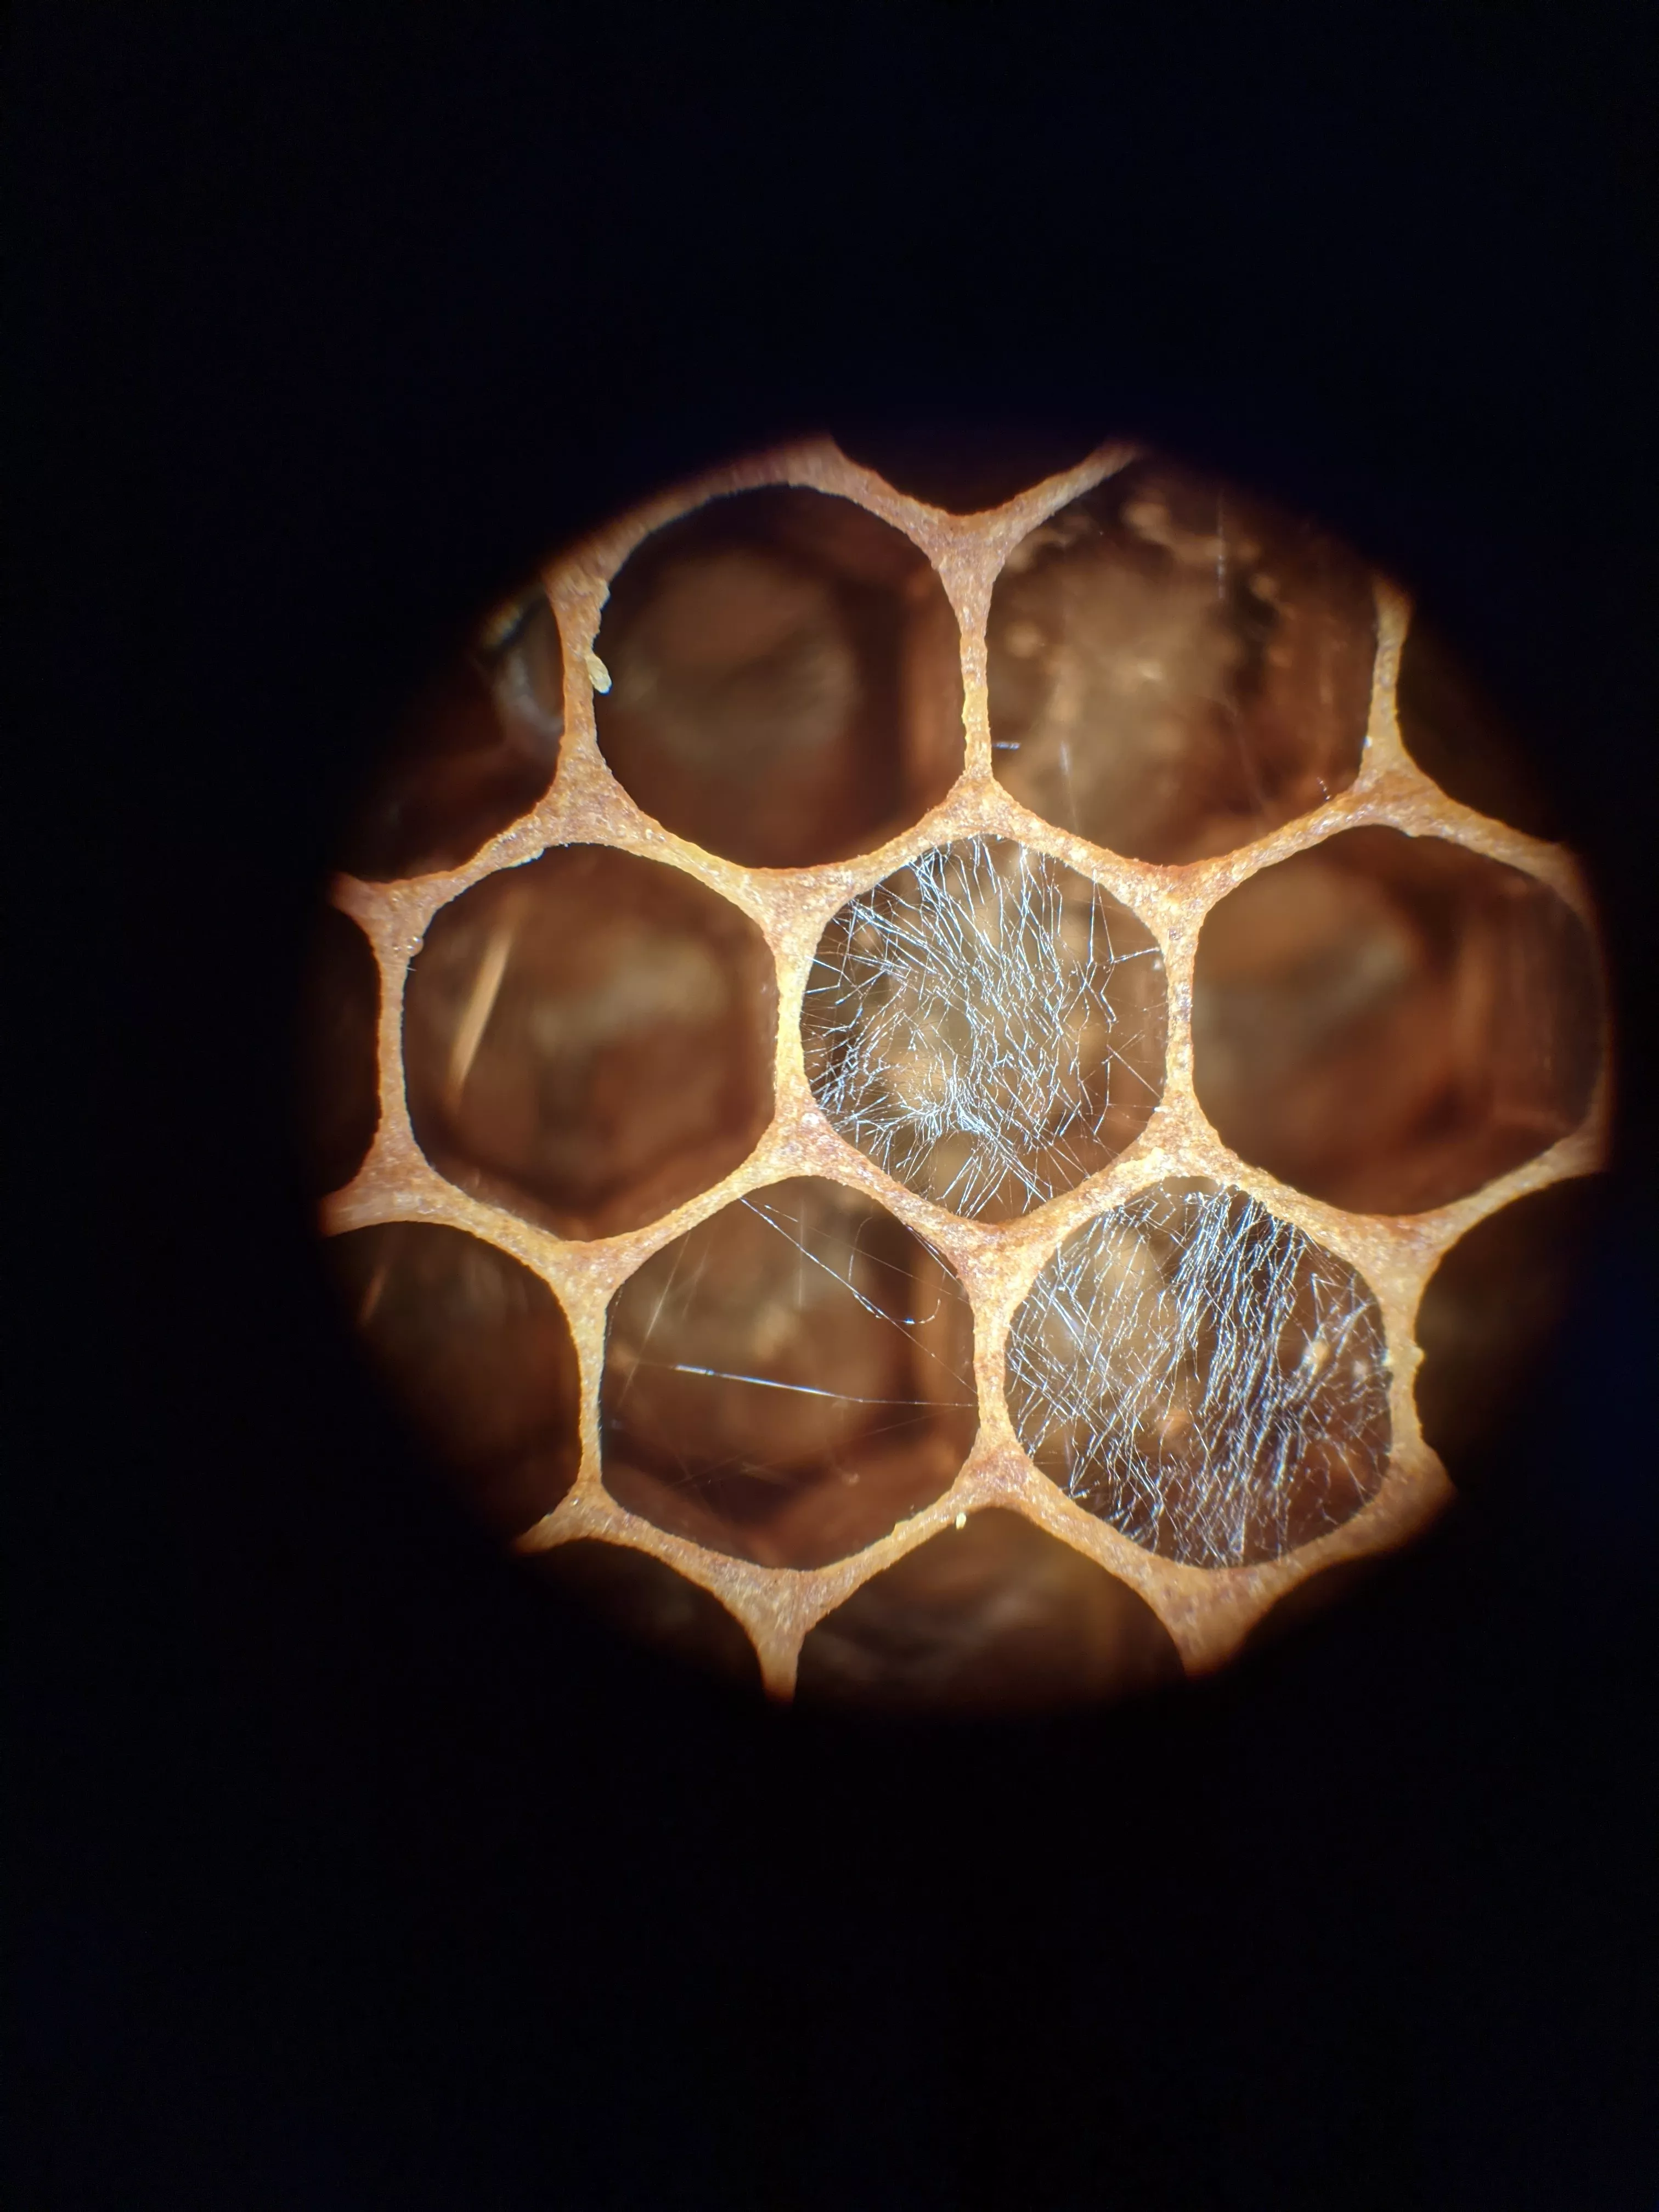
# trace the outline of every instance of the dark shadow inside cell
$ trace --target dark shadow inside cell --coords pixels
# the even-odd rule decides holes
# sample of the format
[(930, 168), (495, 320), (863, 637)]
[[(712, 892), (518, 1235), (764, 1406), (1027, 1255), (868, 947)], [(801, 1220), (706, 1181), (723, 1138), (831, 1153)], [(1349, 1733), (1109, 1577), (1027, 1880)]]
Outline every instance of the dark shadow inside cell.
[(980, 1715), (1012, 1714), (1120, 1698), (1182, 1680), (1182, 1664), (1169, 1633), (1143, 1599), (1089, 1559), (1012, 1511), (990, 1509), (934, 1537), (866, 1583), (808, 1633), (800, 1653), (796, 1695), (801, 1699), (891, 1711)]
[(1060, 425), (1027, 422), (988, 426), (982, 421), (969, 425), (935, 416), (925, 421), (864, 420), (837, 427), (835, 441), (846, 457), (870, 469), (896, 490), (951, 514), (975, 514), (1000, 506), (1053, 476), (1079, 465), (1099, 442), (1098, 437)]
[(1571, 1293), (1607, 1200), (1600, 1178), (1577, 1178), (1516, 1199), (1467, 1231), (1435, 1268), (1420, 1302), (1414, 1334), (1424, 1355), (1414, 1387), (1423, 1433), (1455, 1480), (1479, 1479), (1488, 1447), (1504, 1433), (1505, 1409), (1522, 1402), (1569, 1310)]
[(373, 775), (341, 854), (341, 866), (366, 880), (393, 880), (459, 866), (542, 799), (553, 777), (563, 724), (562, 645), (552, 609), (539, 585), (483, 624), (464, 649), (431, 678), (410, 705)]
[(811, 865), (863, 850), (914, 823), (950, 790), (963, 759), (959, 634), (942, 585), (923, 553), (900, 533), (848, 501), (808, 489), (775, 487), (717, 499), (649, 536), (614, 578), (597, 642), (611, 687), (594, 701), (599, 744), (617, 778), (647, 814), (702, 848), (750, 866)]
[(1362, 757), (1375, 659), (1376, 616), (1372, 579), (1360, 558), (1313, 526), (1248, 494), (1162, 461), (1145, 459), (1112, 476), (1031, 532), (1011, 554), (994, 591), (988, 631), (989, 708), (995, 775), (1016, 798), (1048, 821), (1131, 858), (1172, 864), (1231, 850), (1316, 806), (1352, 783)]
[(380, 1115), (377, 1060), (380, 979), (373, 951), (359, 925), (336, 908), (325, 907), (319, 912), (297, 1006), (297, 1120), (302, 1170), (308, 1194), (320, 1198), (349, 1184), (360, 1168), (376, 1133)]
[(1409, 1214), (1450, 1202), (1547, 1148), (1582, 1121), (1594, 1087), (1601, 1048), (1602, 1002), (1595, 951), (1585, 927), (1556, 895), (1529, 876), (1443, 841), (1370, 827), (1345, 833), (1255, 876), (1218, 903), (1205, 921), (1197, 952), (1193, 1001), (1194, 1077), (1200, 1103), (1224, 1142), (1243, 1158), (1311, 1194), (1358, 1212)]
[(805, 1072), (817, 1101), (839, 1132), (908, 1188), (958, 1213), (994, 1221), (1014, 1218), (1107, 1166), (1144, 1127), (1163, 1092), (1166, 1033), (1166, 975), (1161, 951), (1139, 919), (1090, 879), (1048, 855), (1003, 839), (975, 838), (931, 851), (840, 909), (824, 930), (808, 978), (801, 1021)]
[(1276, 1601), (1251, 1628), (1243, 1647), (1247, 1653), (1270, 1650), (1347, 1602), (1355, 1595), (1368, 1589), (1395, 1563), (1396, 1554), (1376, 1553), (1340, 1560), (1304, 1578)]
[(1342, 1525), (1375, 1494), (1386, 1471), (1391, 1434), (1382, 1324), (1375, 1299), (1353, 1269), (1244, 1194), (1197, 1179), (1157, 1185), (1074, 1231), (1042, 1269), (1012, 1319), (1006, 1348), (1006, 1401), (1019, 1443), (1036, 1465), (1070, 1497), (1146, 1548), (1192, 1565), (1222, 1569), (1277, 1557)]
[(702, 1672), (757, 1692), (762, 1686), (757, 1651), (742, 1626), (713, 1595), (650, 1555), (633, 1548), (583, 1538), (531, 1555), (529, 1562), (538, 1577), (578, 1602), (608, 1627)]
[(645, 1224), (721, 1178), (749, 1153), (770, 1120), (776, 1016), (776, 972), (763, 933), (736, 907), (683, 872), (605, 848), (574, 846), (486, 878), (436, 915), (410, 972), (404, 1024), (408, 1093), (414, 1132), (429, 1158), (453, 1181), (574, 1237), (605, 1236)]
[(1562, 832), (1547, 788), (1524, 752), (1516, 733), (1474, 673), (1463, 665), (1432, 624), (1414, 609), (1401, 654), (1397, 688), (1397, 714), (1401, 738), (1413, 759), (1448, 795), (1479, 811), (1540, 838), (1556, 839)]
[(970, 1306), (953, 1273), (937, 1255), (872, 1199), (819, 1178), (792, 1178), (738, 1200), (651, 1256), (618, 1291), (611, 1309), (601, 1401), (604, 1482), (618, 1502), (657, 1525), (710, 1547), (776, 1566), (816, 1566), (859, 1550), (948, 1488), (972, 1443), (977, 1425)]
[(482, 1518), (505, 1534), (518, 1534), (553, 1510), (573, 1483), (580, 1461), (578, 1364), (568, 1325), (553, 1292), (523, 1266), (492, 1246), (447, 1225), (399, 1223), (357, 1230), (331, 1239), (326, 1248), (350, 1320), (389, 1388)]

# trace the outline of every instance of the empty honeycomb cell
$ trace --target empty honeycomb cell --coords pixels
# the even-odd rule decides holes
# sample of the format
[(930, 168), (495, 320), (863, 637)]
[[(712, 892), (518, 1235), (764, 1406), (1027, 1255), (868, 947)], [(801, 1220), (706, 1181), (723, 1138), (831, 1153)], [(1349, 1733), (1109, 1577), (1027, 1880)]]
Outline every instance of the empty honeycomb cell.
[(761, 1686), (757, 1655), (742, 1626), (714, 1597), (647, 1553), (623, 1545), (580, 1539), (529, 1555), (541, 1576), (557, 1589), (574, 1598), (606, 1625), (698, 1670), (757, 1692)]
[(507, 1254), (458, 1230), (437, 1224), (397, 1222), (347, 1232), (329, 1248), (349, 1314), (372, 1358), (478, 1513), (506, 1535), (520, 1534), (557, 1505), (574, 1481), (579, 1462), (579, 1382), (576, 1356), (566, 1318), (548, 1287)]
[(1558, 836), (1560, 829), (1548, 794), (1529, 769), (1511, 729), (1486, 690), (1420, 610), (1413, 610), (1402, 649), (1397, 678), (1396, 702), (1400, 734), (1412, 758), (1447, 794), (1477, 811), (1544, 839)]
[(1456, 1480), (1465, 1476), (1501, 1423), (1504, 1401), (1515, 1397), (1561, 1322), (1604, 1196), (1595, 1178), (1579, 1178), (1520, 1197), (1468, 1231), (1439, 1262), (1419, 1302), (1415, 1333), (1424, 1357), (1414, 1385), (1424, 1436)]
[(482, 624), (465, 649), (430, 681), (408, 713), (346, 838), (341, 859), (346, 870), (367, 880), (392, 880), (459, 866), (539, 800), (551, 782), (563, 726), (562, 648), (556, 625), (544, 592), (538, 586)]
[(805, 1699), (896, 1711), (1008, 1714), (1118, 1698), (1181, 1679), (1182, 1670), (1174, 1644), (1150, 1607), (1115, 1577), (1016, 1513), (992, 1509), (922, 1544), (866, 1583), (806, 1635), (799, 1659), (796, 1695)]
[(575, 845), (489, 878), (438, 912), (410, 971), (404, 1028), (411, 1123), (424, 1152), (453, 1181), (574, 1237), (606, 1236), (647, 1224), (715, 1182), (749, 1154), (771, 1117), (777, 980), (762, 933), (730, 902), (682, 872), (606, 848)]
[(1600, 1064), (1601, 1007), (1595, 952), (1585, 927), (1556, 895), (1528, 874), (1442, 840), (1366, 827), (1344, 833), (1255, 875), (1218, 903), (1202, 925), (1193, 996), (1194, 1078), (1199, 1102), (1223, 1140), (1242, 1158), (1313, 1195), (1353, 1210), (1389, 1214), (1425, 1211), (1462, 1197), (1545, 1150), (1581, 1122)]
[(887, 1172), (920, 1194), (963, 1214), (1000, 1222), (1022, 1214), (1108, 1165), (1145, 1126), (1163, 1091), (1166, 1017), (1164, 958), (1143, 923), (1095, 883), (1048, 855), (1003, 839), (979, 837), (928, 852), (840, 909), (823, 933), (807, 982), (801, 1024), (805, 1066), (814, 1095), (834, 1125)]
[(1250, 495), (1158, 460), (1127, 466), (1035, 528), (1011, 553), (994, 590), (988, 628), (989, 710), (996, 775), (1014, 797), (1046, 819), (1119, 854), (1153, 862), (1183, 862), (1238, 848), (1348, 787), (1358, 770), (1366, 732), (1376, 643), (1375, 592), (1365, 565), (1321, 531)]
[(963, 749), (959, 635), (943, 586), (924, 555), (897, 531), (846, 500), (805, 489), (776, 487), (716, 500), (649, 536), (614, 578), (596, 646), (612, 682), (594, 703), (599, 744), (617, 778), (647, 815), (708, 851), (753, 866), (792, 868), (859, 852), (915, 822), (947, 793), (961, 768)]
[(653, 1254), (618, 1291), (611, 1310), (600, 1399), (604, 1485), (621, 1504), (669, 1531), (766, 1565), (808, 1568), (855, 1553), (949, 1487), (977, 1431), (971, 1308), (951, 1269), (929, 1248), (868, 1196), (818, 1178), (794, 1178), (749, 1193)]
[(1039, 1468), (1077, 1501), (1149, 1550), (1199, 1567), (1231, 1567), (1278, 1556), (1343, 1523), (1376, 1492), (1386, 1468), (1390, 1437), (1383, 1329), (1376, 1302), (1352, 1268), (1243, 1193), (1194, 1178), (1156, 1186), (1075, 1231), (1046, 1264), (1012, 1320), (1006, 1350), (1006, 1399), (1020, 1443)]
[(302, 1171), (311, 1193), (319, 1198), (343, 1187), (356, 1176), (373, 1141), (380, 1119), (376, 1033), (380, 1001), (379, 972), (371, 947), (356, 923), (334, 907), (320, 909), (301, 989), (298, 1016), (297, 1117)]

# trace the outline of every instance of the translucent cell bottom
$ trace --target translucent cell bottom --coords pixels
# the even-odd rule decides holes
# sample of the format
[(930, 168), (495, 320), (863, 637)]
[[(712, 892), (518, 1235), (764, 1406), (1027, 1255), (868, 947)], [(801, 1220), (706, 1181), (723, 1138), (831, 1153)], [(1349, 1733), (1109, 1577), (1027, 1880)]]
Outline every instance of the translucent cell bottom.
[(1353, 781), (1362, 756), (1376, 636), (1375, 593), (1362, 562), (1312, 526), (1224, 483), (1144, 459), (1113, 474), (1035, 528), (1012, 551), (994, 586), (988, 636), (989, 710), (996, 775), (1016, 799), (1047, 820), (1115, 852), (1152, 862), (1177, 862), (1231, 850), (1318, 805)]
[(594, 705), (599, 745), (619, 782), (650, 817), (708, 850), (753, 866), (811, 866), (872, 846), (916, 819), (948, 791), (963, 762), (962, 684), (957, 629), (941, 582), (921, 550), (898, 531), (849, 501), (803, 488), (775, 486), (716, 501), (652, 534), (613, 580), (596, 646), (611, 680)]
[(1176, 1648), (1150, 1607), (1121, 1582), (1018, 1514), (990, 1509), (925, 1543), (866, 1583), (807, 1634), (800, 1656), (796, 1694), (804, 1700), (891, 1710), (981, 1714), (1009, 1713), (1118, 1698), (1182, 1678)]
[(1192, 1565), (1226, 1568), (1276, 1557), (1343, 1523), (1373, 1496), (1386, 1468), (1390, 1434), (1382, 1326), (1375, 1301), (1352, 1269), (1242, 1193), (1194, 1182), (1164, 1185), (1140, 1194), (1067, 1237), (1015, 1314), (1007, 1346), (1007, 1399), (1018, 1438), (1038, 1467), (1077, 1500), (1147, 1548)]
[(956, 1277), (932, 1250), (872, 1199), (825, 1181), (805, 1177), (765, 1188), (728, 1206), (652, 1256), (624, 1285), (612, 1304), (601, 1398), (604, 1481), (617, 1501), (665, 1529), (765, 1564), (805, 1568), (855, 1552), (947, 1488), (971, 1444), (977, 1424), (970, 1310)]
[(1445, 841), (1366, 827), (1342, 834), (1254, 876), (1212, 909), (1200, 933), (1193, 994), (1194, 1080), (1200, 1103), (1222, 1139), (1244, 1159), (1312, 1195), (1358, 1212), (1403, 1214), (1431, 1209), (1468, 1194), (1570, 1133), (1586, 1113), (1601, 1060), (1602, 1011), (1595, 948), (1583, 922), (1536, 878)]
[(605, 1236), (644, 1224), (707, 1188), (744, 1158), (770, 1119), (777, 991), (772, 956), (757, 927), (731, 902), (679, 871), (607, 848), (572, 845), (488, 879), (440, 911), (410, 972), (404, 1039), (411, 1122), (424, 1152), (453, 1182), (570, 1236)]
[(842, 908), (823, 932), (808, 981), (802, 1012), (803, 1058), (815, 1096), (835, 1127), (896, 1180), (952, 1212), (994, 1221), (1011, 1219), (1109, 1164), (1146, 1123), (1162, 1091), (1166, 1036), (1165, 972), (1162, 954), (1143, 922), (1091, 880), (1042, 852), (1001, 838), (975, 838), (930, 852)]
[(579, 1462), (579, 1386), (576, 1355), (564, 1315), (547, 1286), (507, 1255), (459, 1230), (433, 1224), (398, 1223), (352, 1231), (333, 1239), (328, 1249), (349, 1313), (376, 1365), (476, 1510), (506, 1534), (519, 1534), (557, 1505), (573, 1483)]

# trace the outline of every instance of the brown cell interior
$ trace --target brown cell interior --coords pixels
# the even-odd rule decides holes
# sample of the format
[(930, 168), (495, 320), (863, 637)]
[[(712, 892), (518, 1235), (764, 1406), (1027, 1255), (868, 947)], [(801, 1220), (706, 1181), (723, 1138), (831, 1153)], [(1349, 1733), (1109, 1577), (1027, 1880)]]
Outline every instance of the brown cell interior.
[(1161, 461), (1141, 461), (1111, 477), (1031, 532), (1011, 554), (993, 592), (988, 629), (989, 711), (996, 775), (1015, 797), (1045, 818), (1121, 854), (1160, 863), (1188, 860), (1236, 848), (1346, 788), (1358, 773), (1367, 723), (1376, 641), (1375, 594), (1365, 565), (1322, 532), (1255, 497)]
[(319, 911), (298, 1004), (296, 1107), (302, 1170), (308, 1192), (318, 1198), (344, 1187), (357, 1172), (374, 1139), (380, 1116), (376, 1054), (380, 990), (379, 973), (372, 949), (356, 922), (331, 906)]
[(427, 684), (404, 718), (349, 832), (340, 860), (343, 868), (369, 881), (392, 880), (459, 866), (539, 800), (551, 782), (563, 726), (562, 654), (556, 620), (539, 586), (482, 625), (466, 647)]
[(1048, 477), (1075, 467), (1086, 458), (1095, 442), (1089, 435), (1037, 423), (1009, 425), (988, 434), (981, 424), (969, 427), (937, 421), (915, 424), (862, 423), (836, 428), (836, 442), (848, 458), (873, 471), (894, 489), (951, 514), (975, 514), (1000, 506)]
[(776, 1015), (776, 972), (762, 933), (732, 904), (684, 872), (610, 848), (578, 845), (489, 878), (437, 913), (410, 975), (404, 1030), (411, 1122), (424, 1152), (452, 1180), (574, 1237), (605, 1236), (647, 1224), (715, 1182), (747, 1156), (770, 1119)]
[(611, 1309), (600, 1403), (604, 1484), (620, 1504), (665, 1529), (768, 1565), (818, 1565), (859, 1550), (948, 1488), (972, 1443), (977, 1425), (970, 1307), (952, 1271), (927, 1246), (869, 1197), (817, 1178), (792, 1178), (740, 1198), (654, 1254), (620, 1289)]
[(1436, 1267), (1419, 1304), (1415, 1334), (1424, 1356), (1414, 1386), (1424, 1436), (1455, 1479), (1472, 1470), (1484, 1444), (1499, 1426), (1504, 1404), (1534, 1366), (1560, 1323), (1605, 1196), (1595, 1178), (1577, 1178), (1519, 1198), (1468, 1231)]
[(1544, 1150), (1578, 1125), (1591, 1098), (1601, 1050), (1601, 1009), (1595, 951), (1586, 929), (1559, 898), (1531, 877), (1446, 842), (1370, 827), (1345, 833), (1253, 877), (1211, 910), (1199, 939), (1193, 1000), (1194, 1076), (1200, 1103), (1221, 1137), (1238, 1155), (1312, 1195), (1354, 1210), (1388, 1214), (1420, 1212), (1460, 1198)]
[(1382, 1323), (1375, 1301), (1352, 1267), (1242, 1193), (1194, 1178), (1157, 1186), (1073, 1232), (1041, 1271), (1010, 1326), (1006, 1394), (1018, 1437), (1034, 1463), (1078, 1502), (1150, 1550), (1199, 1567), (1234, 1567), (1278, 1556), (1340, 1526), (1374, 1496), (1386, 1468), (1390, 1437)]
[(327, 1248), (349, 1315), (377, 1366), (477, 1512), (505, 1534), (517, 1535), (552, 1510), (572, 1485), (579, 1462), (579, 1375), (569, 1327), (551, 1291), (519, 1263), (489, 1244), (446, 1225), (396, 1222), (342, 1234)]
[(962, 690), (957, 629), (941, 583), (923, 554), (897, 532), (846, 500), (805, 489), (776, 487), (719, 499), (649, 536), (614, 578), (596, 645), (612, 684), (594, 702), (599, 745), (617, 778), (648, 815), (708, 850), (753, 866), (782, 867), (817, 863), (861, 850), (915, 822), (948, 791), (963, 764)]
[(900, 1712), (1009, 1714), (1120, 1698), (1182, 1679), (1176, 1648), (1153, 1612), (1135, 1593), (1082, 1555), (1013, 1512), (992, 1509), (929, 1540), (866, 1583), (806, 1635), (800, 1656), (796, 1694), (804, 1699)]
[(801, 1017), (805, 1069), (816, 1098), (841, 1132), (908, 1188), (956, 1212), (994, 1221), (1013, 1218), (1108, 1165), (1143, 1128), (1163, 1090), (1166, 1028), (1165, 969), (1153, 939), (1134, 915), (1091, 880), (1048, 856), (1002, 839), (978, 838), (932, 852), (841, 909), (824, 931), (809, 976)]
[(712, 1595), (647, 1553), (594, 1540), (576, 1540), (529, 1556), (538, 1573), (555, 1588), (573, 1597), (605, 1625), (701, 1671), (758, 1692), (761, 1684), (758, 1659), (752, 1643), (737, 1620)]
[(1554, 807), (1497, 705), (1420, 610), (1413, 610), (1401, 654), (1397, 682), (1397, 713), (1401, 737), (1412, 757), (1449, 796), (1484, 814), (1545, 839), (1561, 834)]

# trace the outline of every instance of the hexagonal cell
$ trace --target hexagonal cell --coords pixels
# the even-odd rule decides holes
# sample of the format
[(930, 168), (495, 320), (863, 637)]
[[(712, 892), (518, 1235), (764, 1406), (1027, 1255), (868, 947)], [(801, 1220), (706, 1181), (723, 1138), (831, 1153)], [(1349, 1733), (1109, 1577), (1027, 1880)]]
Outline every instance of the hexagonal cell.
[(1183, 1670), (1174, 1644), (1152, 1609), (1134, 1592), (1078, 1552), (1010, 1510), (990, 1510), (923, 1544), (866, 1583), (808, 1632), (799, 1658), (796, 1695), (804, 1700), (926, 1713), (1010, 1714), (1117, 1698), (1182, 1679)]
[(1109, 1164), (1143, 1127), (1162, 1094), (1166, 1023), (1163, 956), (1143, 923), (1095, 883), (1048, 855), (1000, 838), (974, 838), (929, 852), (842, 908), (826, 927), (809, 975), (801, 1022), (805, 1067), (816, 1098), (840, 1132), (912, 1191), (961, 1213), (994, 1221), (1017, 1217)]
[(1397, 686), (1397, 716), (1401, 739), (1414, 761), (1447, 794), (1477, 811), (1544, 839), (1559, 837), (1559, 827), (1550, 799), (1520, 748), (1516, 734), (1480, 683), (1419, 610), (1413, 610), (1401, 658)]
[(1006, 503), (1036, 484), (1084, 461), (1098, 441), (1097, 434), (1038, 421), (1008, 422), (989, 429), (984, 422), (951, 421), (933, 412), (925, 421), (866, 420), (836, 428), (836, 442), (847, 457), (872, 470), (894, 489), (952, 514), (978, 514)]
[(1391, 1437), (1382, 1322), (1375, 1300), (1354, 1270), (1241, 1192), (1193, 1179), (1159, 1184), (1073, 1232), (1043, 1267), (1011, 1323), (1006, 1357), (1006, 1400), (1021, 1445), (1039, 1468), (1077, 1501), (1146, 1548), (1193, 1565), (1227, 1568), (1277, 1556), (1345, 1522), (1376, 1492), (1385, 1472)]
[(1565, 1317), (1605, 1195), (1598, 1178), (1578, 1178), (1521, 1197), (1471, 1228), (1442, 1259), (1424, 1290), (1414, 1331), (1424, 1357), (1415, 1381), (1416, 1402), (1425, 1437), (1457, 1478), (1476, 1470), (1484, 1446), (1499, 1431), (1504, 1407), (1535, 1366)]
[(1596, 955), (1585, 927), (1556, 896), (1528, 875), (1443, 841), (1371, 827), (1344, 833), (1253, 877), (1214, 907), (1200, 935), (1193, 999), (1194, 1072), (1198, 1100), (1224, 1141), (1243, 1158), (1311, 1194), (1356, 1211), (1409, 1214), (1450, 1202), (1546, 1149), (1583, 1120), (1598, 1071), (1602, 1018)]
[(377, 1056), (380, 980), (375, 956), (360, 927), (346, 915), (331, 907), (319, 910), (297, 1006), (297, 1117), (302, 1171), (308, 1193), (319, 1198), (344, 1187), (356, 1176), (373, 1141), (380, 1119)]
[(1309, 811), (1352, 783), (1361, 763), (1376, 642), (1373, 583), (1363, 562), (1319, 530), (1254, 496), (1158, 459), (1127, 466), (1033, 530), (1012, 552), (994, 591), (988, 628), (989, 709), (996, 776), (1014, 796), (1044, 818), (1126, 856), (1168, 864), (1229, 851)]
[(477, 1510), (504, 1534), (517, 1535), (552, 1510), (572, 1485), (579, 1465), (579, 1372), (569, 1327), (550, 1290), (513, 1258), (462, 1231), (434, 1224), (397, 1223), (351, 1231), (331, 1239), (326, 1249), (353, 1322), (391, 1388)]
[(599, 1540), (580, 1539), (530, 1555), (537, 1576), (577, 1601), (607, 1626), (702, 1672), (757, 1692), (762, 1686), (758, 1656), (743, 1626), (710, 1594), (644, 1552)]
[(429, 681), (408, 710), (350, 830), (340, 862), (343, 869), (368, 880), (392, 880), (459, 866), (539, 800), (551, 782), (563, 726), (562, 647), (556, 621), (544, 590), (538, 584), (483, 624), (465, 648)]
[(603, 847), (561, 848), (529, 865), (488, 878), (436, 915), (410, 975), (404, 1027), (408, 1096), (415, 1133), (429, 1158), (453, 1182), (574, 1237), (603, 1237), (647, 1224), (719, 1180), (750, 1152), (770, 1120), (777, 996), (775, 965), (760, 930), (728, 902), (680, 871)]
[(764, 1188), (732, 1203), (653, 1255), (618, 1291), (611, 1310), (601, 1400), (604, 1483), (618, 1502), (657, 1525), (710, 1547), (773, 1565), (814, 1567), (859, 1550), (949, 1487), (977, 1430), (970, 1306), (951, 1269), (924, 1243), (867, 1196), (818, 1178), (795, 1178)]
[(805, 489), (776, 487), (717, 499), (648, 537), (614, 578), (597, 644), (612, 686), (594, 702), (599, 745), (620, 782), (648, 815), (707, 850), (753, 866), (813, 865), (866, 849), (917, 820), (948, 791), (963, 764), (963, 701), (958, 629), (938, 574), (910, 540), (849, 501)]

